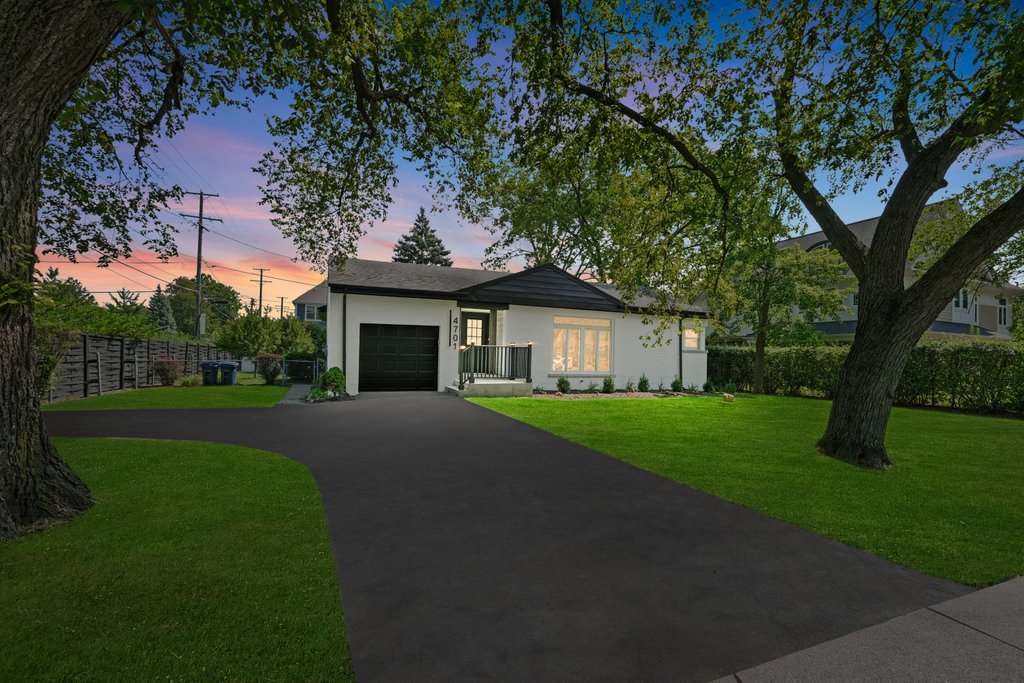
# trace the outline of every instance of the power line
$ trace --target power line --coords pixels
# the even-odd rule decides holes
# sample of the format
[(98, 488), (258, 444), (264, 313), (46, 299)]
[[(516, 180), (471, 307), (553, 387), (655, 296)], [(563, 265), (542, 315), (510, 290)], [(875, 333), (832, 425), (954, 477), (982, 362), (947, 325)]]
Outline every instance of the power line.
[[(199, 215), (181, 214), (185, 218), (194, 218), (198, 219), (197, 232), (198, 236), (196, 262), (196, 289), (195, 312), (196, 317), (195, 336), (197, 340), (202, 336), (202, 272), (202, 238), (204, 227), (204, 203), (205, 195), (204, 190), (197, 192), (186, 192), (186, 194), (196, 194), (199, 198)], [(209, 220), (223, 222), (218, 218), (210, 217)], [(214, 193), (209, 196), (219, 196)]]
[[(249, 274), (253, 275), (258, 274), (256, 270), (244, 270), (213, 263), (208, 260), (203, 259), (207, 266), (214, 269), (218, 268), (232, 271), (243, 274)], [(280, 281), (310, 286), (318, 286), (323, 283), (314, 283), (291, 280), (286, 278), (278, 277), (277, 279)]]
[(288, 259), (289, 261), (296, 262), (298, 261), (297, 257), (291, 256), (265, 249), (224, 234), (214, 230), (207, 228), (208, 231), (221, 237), (237, 243), (244, 246), (273, 255)]
[(165, 141), (167, 141), (172, 150), (178, 155), (195, 174), (202, 183), (208, 186), (213, 184), (206, 180), (202, 175), (175, 146), (170, 138)]

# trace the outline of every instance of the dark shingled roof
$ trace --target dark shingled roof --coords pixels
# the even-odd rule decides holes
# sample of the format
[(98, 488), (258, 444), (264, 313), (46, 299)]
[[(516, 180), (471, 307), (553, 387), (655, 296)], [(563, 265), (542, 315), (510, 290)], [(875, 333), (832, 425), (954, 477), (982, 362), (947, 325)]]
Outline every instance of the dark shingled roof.
[(293, 303), (323, 305), (327, 303), (327, 297), (328, 293), (327, 280), (315, 286), (299, 296), (293, 299)]
[[(880, 217), (875, 217), (848, 224), (848, 228), (866, 247), (870, 247), (877, 228)], [(829, 241), (823, 231), (817, 231), (797, 237), (784, 240), (777, 243), (778, 248), (784, 248), (796, 245), (806, 251), (818, 244)], [(921, 223), (938, 218), (941, 211), (955, 210), (959, 208), (948, 204), (951, 200), (944, 200), (926, 206), (921, 218)]]
[[(490, 290), (480, 291), (479, 286), (505, 277), (511, 285), (520, 274), (486, 270), (374, 261), (350, 258), (340, 267), (330, 269), (327, 282), (336, 291), (347, 289), (378, 291), (385, 294), (392, 289), (396, 294), (405, 293), (462, 295), (469, 298), (489, 296)], [(633, 301), (626, 302), (617, 288), (609, 284), (585, 282), (585, 285), (593, 286), (624, 306), (632, 308), (645, 308), (655, 303), (655, 297), (642, 293)], [(681, 310), (695, 314), (705, 314), (707, 309), (696, 305), (684, 305)], [(544, 266), (523, 271), (523, 277), (535, 277), (545, 268)], [(559, 269), (555, 269), (570, 279), (577, 279)], [(504, 283), (495, 283), (495, 287), (504, 287)], [(572, 303), (565, 303), (565, 307), (573, 307)]]
[[(644, 309), (656, 305), (657, 301), (656, 297), (644, 291), (640, 291), (634, 299), (627, 301), (624, 296), (615, 285), (600, 283), (592, 283), (596, 286), (631, 308), (637, 308)], [(685, 303), (678, 307), (684, 312), (699, 314), (703, 314), (707, 312), (707, 308), (694, 304), (687, 304)]]
[(452, 293), (459, 292), (469, 287), (509, 275), (505, 272), (427, 265), (374, 261), (350, 258), (341, 267), (329, 269), (328, 284), (344, 287), (347, 286), (438, 293)]

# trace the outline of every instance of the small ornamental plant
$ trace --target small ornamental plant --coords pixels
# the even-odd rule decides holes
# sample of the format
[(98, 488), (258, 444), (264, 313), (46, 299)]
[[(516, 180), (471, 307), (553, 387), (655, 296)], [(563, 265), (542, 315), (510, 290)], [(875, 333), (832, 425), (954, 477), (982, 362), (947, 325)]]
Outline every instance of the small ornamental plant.
[(174, 386), (183, 373), (184, 362), (171, 357), (163, 357), (155, 359), (152, 363), (152, 369), (164, 386)]
[(282, 355), (273, 353), (259, 353), (255, 359), (256, 371), (264, 380), (266, 384), (273, 385), (282, 371)]
[(571, 388), (570, 380), (564, 376), (560, 376), (556, 382), (557, 390), (562, 393), (566, 394), (570, 392)]
[(603, 383), (602, 389), (602, 393), (609, 394), (614, 393), (615, 389), (614, 375), (609, 375), (604, 378)]
[(679, 378), (677, 378), (672, 381), (671, 386), (671, 390), (674, 392), (681, 392), (683, 389), (682, 380)]
[(650, 391), (650, 381), (644, 372), (640, 378), (637, 385), (637, 390), (640, 392), (646, 392)]

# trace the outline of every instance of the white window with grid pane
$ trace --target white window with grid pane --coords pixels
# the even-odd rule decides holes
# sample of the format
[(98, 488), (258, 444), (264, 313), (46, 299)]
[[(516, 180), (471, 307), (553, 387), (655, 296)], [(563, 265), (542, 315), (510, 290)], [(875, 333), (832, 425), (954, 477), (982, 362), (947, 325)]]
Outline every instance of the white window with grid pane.
[(314, 321), (318, 319), (317, 310), (316, 306), (307, 304), (304, 308), (305, 312), (305, 320), (309, 320)]
[(612, 335), (611, 319), (562, 316), (555, 316), (553, 331), (552, 372), (583, 373), (610, 373), (610, 366)]
[(1008, 314), (1007, 308), (1007, 300), (1004, 298), (998, 298), (998, 326), (1007, 327)]

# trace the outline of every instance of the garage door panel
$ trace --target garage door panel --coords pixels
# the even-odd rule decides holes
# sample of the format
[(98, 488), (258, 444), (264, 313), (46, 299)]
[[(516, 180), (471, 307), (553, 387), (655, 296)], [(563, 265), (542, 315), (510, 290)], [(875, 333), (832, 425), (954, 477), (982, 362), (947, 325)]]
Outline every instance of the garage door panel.
[(386, 390), (437, 390), (439, 326), (427, 326), (362, 324), (360, 328), (360, 352), (359, 387), (361, 391)]

